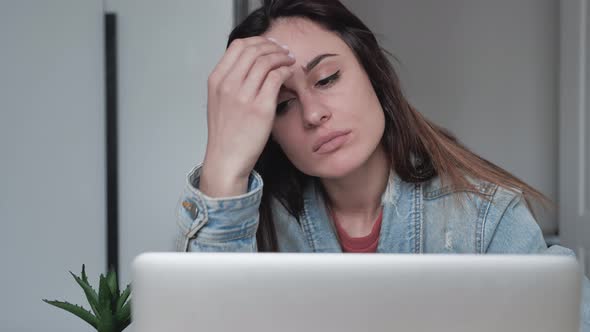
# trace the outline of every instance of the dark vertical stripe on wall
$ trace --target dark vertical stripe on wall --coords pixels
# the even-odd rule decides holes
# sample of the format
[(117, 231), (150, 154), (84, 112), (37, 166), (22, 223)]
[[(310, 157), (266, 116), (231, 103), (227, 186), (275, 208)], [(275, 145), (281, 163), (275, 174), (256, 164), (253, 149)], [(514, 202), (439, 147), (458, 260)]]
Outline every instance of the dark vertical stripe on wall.
[(233, 3), (233, 27), (235, 27), (245, 19), (245, 18), (248, 14), (249, 9), (248, 0), (234, 0)]
[(118, 272), (119, 268), (118, 263), (119, 259), (118, 246), (118, 181), (117, 116), (117, 34), (116, 15), (112, 13), (105, 13), (105, 76), (106, 120), (106, 177), (107, 181), (106, 186), (107, 232), (107, 270), (112, 269)]

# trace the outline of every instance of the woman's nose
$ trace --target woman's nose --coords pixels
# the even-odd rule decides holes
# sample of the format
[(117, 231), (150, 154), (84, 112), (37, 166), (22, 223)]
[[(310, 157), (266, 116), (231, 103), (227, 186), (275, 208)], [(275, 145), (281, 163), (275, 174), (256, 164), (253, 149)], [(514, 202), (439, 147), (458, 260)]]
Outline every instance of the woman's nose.
[(321, 106), (317, 105), (313, 106), (310, 105), (306, 111), (304, 107), (303, 116), (304, 128), (311, 128), (319, 126), (331, 118), (331, 112), (325, 108)]

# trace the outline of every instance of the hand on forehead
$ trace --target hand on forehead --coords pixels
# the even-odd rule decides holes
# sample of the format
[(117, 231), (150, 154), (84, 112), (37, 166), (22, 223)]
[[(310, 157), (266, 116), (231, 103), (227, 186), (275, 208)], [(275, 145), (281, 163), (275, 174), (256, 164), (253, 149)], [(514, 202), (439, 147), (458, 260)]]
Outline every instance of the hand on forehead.
[(347, 45), (334, 33), (325, 29), (316, 23), (306, 19), (298, 18), (291, 18), (287, 19), (280, 19), (274, 22), (269, 30), (261, 36), (274, 39), (278, 43), (282, 45), (286, 45), (290, 51), (294, 54), (296, 62), (293, 66), (303, 70), (314, 60), (318, 60), (317, 57), (326, 54), (344, 54), (350, 51)]

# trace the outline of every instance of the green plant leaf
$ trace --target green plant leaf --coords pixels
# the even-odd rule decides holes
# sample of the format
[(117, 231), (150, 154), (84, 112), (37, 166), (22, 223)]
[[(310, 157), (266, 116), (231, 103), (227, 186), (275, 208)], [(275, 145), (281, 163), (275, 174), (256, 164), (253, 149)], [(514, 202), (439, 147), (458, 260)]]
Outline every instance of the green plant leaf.
[(131, 292), (131, 288), (129, 283), (126, 288), (121, 294), (121, 295), (117, 300), (117, 301), (114, 312), (119, 312), (127, 300)]
[(98, 308), (98, 296), (96, 292), (88, 282), (84, 269), (84, 265), (83, 264), (82, 279), (70, 271), (70, 273), (81, 287), (84, 291), (88, 302), (92, 310), (97, 317), (100, 318), (100, 314)]
[(67, 302), (59, 301), (51, 301), (44, 299), (42, 300), (49, 304), (57, 307), (67, 311), (77, 316), (82, 319), (95, 328), (99, 327), (98, 326), (98, 319), (87, 310), (80, 306), (72, 304)]
[(116, 326), (115, 324), (113, 315), (110, 309), (107, 304), (107, 307), (102, 307), (100, 308), (101, 312), (101, 318), (98, 322), (98, 324), (97, 328), (98, 332), (117, 332)]
[(111, 268), (106, 277), (108, 286), (109, 286), (111, 293), (117, 297), (121, 294), (120, 293), (117, 281), (116, 273), (113, 268)]
[(117, 301), (120, 295), (120, 293), (118, 285), (116, 273), (112, 267), (111, 267), (108, 273), (107, 272), (106, 281), (107, 285), (109, 288), (111, 296), (110, 298), (111, 306), (112, 311), (115, 312), (116, 311), (116, 307)]
[(120, 329), (121, 331), (125, 329), (126, 327), (130, 325), (131, 321), (131, 316), (129, 316), (125, 321), (121, 322), (120, 323)]
[(91, 325), (100, 332), (121, 332), (131, 324), (131, 303), (130, 299), (131, 289), (131, 284), (128, 284), (122, 293), (118, 284), (116, 272), (111, 268), (106, 275), (100, 274), (98, 292), (94, 290), (88, 281), (88, 277), (85, 270), (85, 266), (83, 263), (80, 277), (69, 271), (76, 281), (83, 289), (94, 315), (88, 310), (80, 306), (60, 301), (50, 301), (43, 299), (46, 303), (50, 304), (65, 310), (81, 318)]
[(81, 273), (82, 281), (83, 281), (87, 284), (89, 285), (87, 276), (85, 272), (85, 266), (83, 263), (82, 267), (82, 271)]
[(111, 313), (112, 313), (111, 300), (112, 295), (106, 279), (103, 274), (100, 275), (99, 288), (99, 295), (98, 293), (99, 301), (99, 308), (101, 315), (105, 310)]
[(121, 310), (115, 313), (115, 319), (122, 324), (124, 322), (131, 319), (131, 301), (128, 301), (122, 308)]

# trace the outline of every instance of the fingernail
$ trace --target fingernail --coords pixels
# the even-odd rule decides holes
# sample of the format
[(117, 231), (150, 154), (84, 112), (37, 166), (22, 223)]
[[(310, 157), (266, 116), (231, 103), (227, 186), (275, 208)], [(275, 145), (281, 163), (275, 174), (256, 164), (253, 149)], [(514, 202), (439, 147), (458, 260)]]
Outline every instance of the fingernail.
[(286, 45), (281, 45), (281, 47), (287, 50), (288, 50), (288, 46)]
[(289, 51), (288, 56), (294, 59), (295, 57), (293, 53), (291, 51), (290, 53)]
[(271, 37), (267, 37), (267, 39), (273, 42), (277, 43), (277, 40)]

